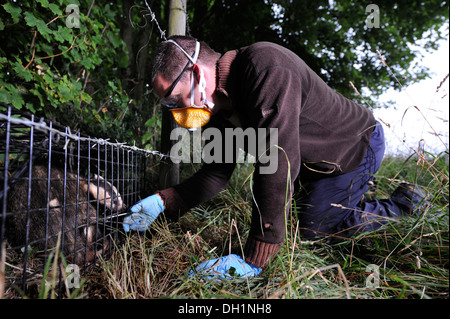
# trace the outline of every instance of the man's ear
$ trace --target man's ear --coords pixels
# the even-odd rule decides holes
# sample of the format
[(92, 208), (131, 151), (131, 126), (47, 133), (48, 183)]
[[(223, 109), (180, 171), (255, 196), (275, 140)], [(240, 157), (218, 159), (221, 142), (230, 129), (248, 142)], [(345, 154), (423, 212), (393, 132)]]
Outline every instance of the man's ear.
[(194, 77), (197, 83), (198, 82), (200, 81), (200, 72), (201, 74), (200, 66), (198, 64), (194, 64), (192, 68), (193, 68)]

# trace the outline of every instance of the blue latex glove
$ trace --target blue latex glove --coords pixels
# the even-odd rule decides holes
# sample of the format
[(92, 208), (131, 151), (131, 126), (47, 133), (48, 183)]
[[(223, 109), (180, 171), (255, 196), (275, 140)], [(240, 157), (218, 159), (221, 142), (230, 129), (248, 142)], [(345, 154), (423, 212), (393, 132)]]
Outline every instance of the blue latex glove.
[[(235, 277), (243, 278), (257, 276), (262, 270), (261, 268), (257, 267), (245, 262), (240, 255), (231, 254), (231, 255), (226, 256), (214, 259), (201, 263), (196, 269), (196, 274), (206, 279), (227, 279)], [(191, 270), (189, 277), (192, 277), (195, 273)]]
[(126, 217), (123, 222), (123, 227), (126, 233), (131, 229), (137, 231), (143, 231), (147, 230), (152, 222), (157, 218), (159, 214), (163, 212), (164, 206), (160, 196), (156, 195), (152, 195), (140, 201), (130, 208), (132, 214)]

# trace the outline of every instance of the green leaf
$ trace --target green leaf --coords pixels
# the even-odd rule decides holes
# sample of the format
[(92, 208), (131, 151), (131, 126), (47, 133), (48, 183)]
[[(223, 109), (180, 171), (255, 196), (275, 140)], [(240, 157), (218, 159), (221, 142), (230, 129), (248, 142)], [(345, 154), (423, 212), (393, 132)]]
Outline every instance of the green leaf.
[(60, 101), (63, 102), (63, 103), (72, 101), (74, 99), (74, 95), (71, 84), (68, 81), (66, 76), (65, 75), (58, 85), (58, 92)]
[(24, 101), (20, 92), (20, 90), (13, 85), (8, 83), (4, 83), (2, 89), (1, 91), (0, 89), (0, 101), (1, 101), (7, 104), (11, 104), (14, 108), (19, 109), (23, 108), (24, 102)]
[(54, 32), (54, 39), (62, 43), (66, 41), (72, 42), (73, 38), (73, 34), (71, 29), (64, 26), (58, 26), (58, 30)]
[(32, 112), (33, 113), (37, 112), (36, 111), (32, 103), (26, 103), (25, 108)]
[(108, 81), (108, 85), (114, 90), (117, 90), (117, 88), (114, 82), (112, 81)]
[(7, 3), (3, 5), (3, 7), (5, 10), (5, 11), (9, 13), (13, 19), (13, 22), (17, 24), (20, 18), (20, 15), (22, 11), (21, 8), (10, 3)]
[(88, 104), (90, 104), (92, 100), (92, 98), (88, 93), (84, 92), (83, 93), (82, 91), (81, 96), (82, 101)]
[(37, 0), (35, 1), (39, 3), (45, 8), (46, 8), (50, 5), (49, 4), (48, 0)]
[(48, 4), (50, 5), (48, 6), (50, 10), (54, 13), (58, 15), (63, 15), (63, 13), (60, 9), (58, 5), (51, 3), (52, 4)]
[(15, 74), (26, 81), (31, 81), (33, 78), (32, 72), (28, 69), (25, 70), (23, 66), (22, 65), (21, 61), (17, 59), (18, 60), (14, 63), (12, 64), (14, 65), (13, 70), (17, 73)]
[(84, 58), (81, 62), (82, 65), (88, 70), (94, 68), (95, 64), (93, 63), (92, 59), (88, 57), (84, 57)]
[(53, 33), (51, 29), (50, 30), (44, 21), (39, 19), (31, 12), (27, 11), (24, 15), (25, 15), (25, 19), (27, 23), (27, 25), (32, 27), (36, 27), (37, 31), (48, 41), (52, 41), (50, 35)]
[(107, 37), (109, 41), (113, 46), (115, 48), (117, 48), (121, 46), (122, 42), (121, 38), (116, 34), (115, 34), (112, 32), (107, 32)]
[(47, 0), (36, 0), (36, 2), (40, 3), (43, 8), (48, 8), (54, 13), (57, 15), (62, 15), (63, 13), (58, 5), (53, 3), (49, 3), (49, 1)]
[(30, 90), (30, 93), (37, 97), (38, 98), (40, 102), (40, 106), (43, 107), (45, 105), (43, 96), (39, 90), (39, 85), (37, 84), (35, 84), (35, 88)]
[(62, 103), (70, 101), (73, 97), (70, 90), (67, 86), (63, 85), (62, 85), (58, 87), (58, 91), (60, 100)]

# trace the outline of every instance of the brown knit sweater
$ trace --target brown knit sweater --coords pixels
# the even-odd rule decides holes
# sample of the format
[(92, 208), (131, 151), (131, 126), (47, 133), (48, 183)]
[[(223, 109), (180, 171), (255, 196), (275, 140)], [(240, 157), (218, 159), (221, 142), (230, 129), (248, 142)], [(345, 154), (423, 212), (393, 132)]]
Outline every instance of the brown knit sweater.
[[(247, 262), (259, 267), (265, 267), (270, 257), (280, 248), (285, 236), (285, 220), (290, 208), (290, 200), (293, 190), (293, 182), (303, 170), (321, 177), (346, 173), (356, 168), (364, 157), (375, 123), (375, 119), (369, 110), (335, 92), (296, 55), (287, 49), (272, 43), (260, 42), (243, 48), (228, 52), (221, 57), (217, 64), (217, 91), (229, 97), (235, 110), (238, 114), (242, 128), (278, 128), (278, 140), (276, 147), (278, 154), (278, 168), (274, 174), (260, 174), (258, 168), (263, 164), (256, 162), (253, 180), (253, 192), (254, 196), (251, 227), (244, 251), (244, 257)], [(235, 166), (233, 163), (211, 163), (203, 165), (201, 169), (190, 178), (178, 185), (158, 192), (164, 201), (165, 213), (175, 219), (191, 208), (213, 197), (225, 188)], [(222, 130), (232, 126), (223, 114), (216, 114), (209, 124)]]

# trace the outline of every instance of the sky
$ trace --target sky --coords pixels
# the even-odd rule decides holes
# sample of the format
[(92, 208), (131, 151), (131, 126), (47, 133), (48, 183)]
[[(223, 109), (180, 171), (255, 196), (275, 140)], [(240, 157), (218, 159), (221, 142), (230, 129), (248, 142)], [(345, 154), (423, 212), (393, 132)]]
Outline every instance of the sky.
[(374, 116), (383, 123), (386, 139), (386, 153), (393, 155), (410, 155), (416, 151), (425, 151), (436, 155), (449, 149), (449, 78), (444, 82), (438, 91), (440, 84), (449, 73), (449, 43), (448, 38), (440, 42), (439, 49), (431, 53), (425, 53), (423, 58), (420, 58), (420, 63), (428, 67), (432, 75), (430, 78), (408, 86), (399, 92), (392, 89), (387, 90), (379, 99), (381, 105), (391, 100), (395, 102), (392, 107), (374, 109)]

